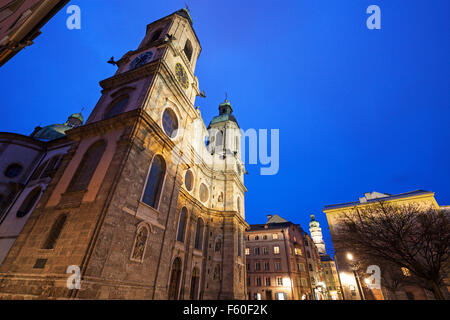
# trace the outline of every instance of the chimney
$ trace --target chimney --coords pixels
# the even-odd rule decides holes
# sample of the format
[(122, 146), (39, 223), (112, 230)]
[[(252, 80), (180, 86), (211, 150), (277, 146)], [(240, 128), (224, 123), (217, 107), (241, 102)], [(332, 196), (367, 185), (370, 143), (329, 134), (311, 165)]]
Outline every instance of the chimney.
[(272, 215), (267, 215), (267, 221), (269, 221), (272, 217)]

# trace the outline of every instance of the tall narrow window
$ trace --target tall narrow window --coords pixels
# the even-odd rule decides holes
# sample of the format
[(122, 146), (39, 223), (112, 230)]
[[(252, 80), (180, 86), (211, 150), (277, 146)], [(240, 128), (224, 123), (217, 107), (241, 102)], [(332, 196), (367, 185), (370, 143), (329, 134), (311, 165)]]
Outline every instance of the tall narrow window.
[(152, 207), (157, 209), (162, 187), (165, 174), (166, 168), (165, 162), (162, 156), (158, 155), (154, 157), (148, 177), (142, 201)]
[(129, 100), (129, 96), (128, 95), (117, 98), (107, 109), (104, 115), (104, 119), (107, 119), (115, 116), (121, 113), (125, 109), (128, 104)]
[(177, 300), (178, 298), (178, 294), (180, 282), (181, 274), (181, 260), (178, 256), (174, 261), (172, 265), (172, 267), (169, 285), (169, 300)]
[(33, 173), (30, 179), (30, 181), (38, 179), (41, 175), (43, 171), (47, 165), (49, 161), (50, 160), (47, 160), (39, 166)]
[(67, 214), (60, 214), (54, 223), (46, 240), (42, 248), (45, 249), (53, 249), (59, 237), (67, 218)]
[(79, 191), (83, 190), (87, 188), (104, 152), (106, 145), (105, 141), (102, 140), (95, 143), (87, 150), (76, 171), (71, 181), (67, 190), (69, 192)]
[(199, 282), (200, 278), (200, 273), (198, 268), (196, 266), (193, 270), (192, 274), (191, 283), (190, 298), (191, 300), (195, 300), (198, 299)]
[(184, 242), (185, 234), (187, 219), (187, 210), (184, 206), (181, 210), (180, 215), (179, 224), (178, 228), (177, 241)]
[(215, 137), (216, 143), (216, 147), (222, 147), (223, 145), (223, 133), (220, 129), (216, 134), (216, 139)]
[(27, 196), (20, 207), (16, 214), (16, 216), (20, 218), (25, 216), (26, 215), (33, 209), (39, 198), (41, 194), (41, 187), (37, 187), (31, 191)]
[(48, 164), (45, 170), (42, 175), (43, 178), (50, 177), (54, 176), (53, 175), (56, 171), (60, 163), (60, 161), (62, 157), (61, 155), (54, 155), (48, 162)]
[(192, 44), (191, 43), (189, 39), (186, 42), (183, 50), (188, 60), (191, 61), (193, 50)]
[(145, 226), (141, 226), (137, 231), (131, 259), (135, 261), (142, 262), (143, 260), (149, 232), (148, 228)]
[(199, 250), (201, 250), (202, 249), (203, 237), (204, 224), (203, 220), (199, 218), (197, 222), (196, 236), (195, 239), (195, 248)]

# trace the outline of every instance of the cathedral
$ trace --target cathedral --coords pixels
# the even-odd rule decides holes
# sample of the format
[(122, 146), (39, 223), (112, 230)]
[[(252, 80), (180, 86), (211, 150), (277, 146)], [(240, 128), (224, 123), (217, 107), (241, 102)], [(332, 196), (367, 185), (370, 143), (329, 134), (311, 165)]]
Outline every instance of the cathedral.
[[(102, 95), (86, 122), (81, 113), (71, 115), (65, 123), (36, 128), (30, 136), (0, 132), (0, 299), (246, 299), (246, 275), (243, 234), (248, 225), (245, 221), (244, 198), (246, 190), (244, 183), (245, 168), (241, 158), (241, 133), (230, 102), (226, 100), (218, 106), (219, 113), (206, 127), (199, 109), (194, 106), (196, 96), (204, 96), (194, 72), (201, 48), (188, 10), (182, 9), (148, 25), (145, 36), (137, 49), (126, 53), (121, 59), (107, 61), (117, 67), (117, 73), (100, 82)], [(79, 286), (68, 285), (73, 268), (79, 271)]]

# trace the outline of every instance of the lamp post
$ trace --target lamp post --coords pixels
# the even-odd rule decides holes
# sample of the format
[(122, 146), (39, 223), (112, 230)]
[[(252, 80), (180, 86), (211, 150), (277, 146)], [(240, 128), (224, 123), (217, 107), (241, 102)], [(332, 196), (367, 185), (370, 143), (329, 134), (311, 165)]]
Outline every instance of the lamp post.
[[(359, 269), (357, 263), (352, 263), (351, 266), (357, 285), (359, 294), (361, 298), (361, 300), (365, 300), (364, 294), (363, 294), (359, 279), (359, 278), (356, 271)], [(347, 253), (347, 259), (352, 262), (354, 258), (352, 253), (348, 252), (350, 253)]]

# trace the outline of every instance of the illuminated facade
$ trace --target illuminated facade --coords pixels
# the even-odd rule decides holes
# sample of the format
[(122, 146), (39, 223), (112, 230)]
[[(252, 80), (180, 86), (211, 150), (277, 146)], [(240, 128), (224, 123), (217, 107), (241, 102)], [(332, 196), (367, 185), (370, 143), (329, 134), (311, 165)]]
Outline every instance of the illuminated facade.
[[(3, 261), (0, 267), (0, 299), (52, 299), (62, 298), (83, 299), (246, 299), (246, 278), (243, 231), (249, 226), (245, 221), (244, 182), (245, 169), (241, 159), (240, 130), (229, 101), (219, 104), (219, 114), (206, 126), (194, 103), (197, 96), (203, 96), (194, 72), (201, 49), (189, 11), (182, 9), (148, 25), (145, 36), (138, 48), (128, 52), (118, 61), (110, 60), (118, 69), (113, 76), (100, 82), (103, 94), (85, 124), (67, 128), (56, 125), (36, 129), (30, 137), (8, 134), (0, 135), (1, 167), (14, 178), (6, 177), (1, 186), (5, 191), (9, 182), (26, 185), (3, 202), (3, 223), (7, 223), (9, 231), (15, 228), (14, 239), (1, 239)], [(38, 174), (53, 149), (58, 147), (60, 156), (52, 168), (52, 174), (49, 178)], [(79, 290), (67, 287), (68, 266), (79, 267), (81, 280)], [(41, 187), (25, 210), (20, 210), (31, 183), (42, 183)], [(24, 211), (27, 220), (21, 219), (19, 212)], [(29, 150), (36, 150), (32, 158)]]
[[(400, 205), (410, 203), (418, 204), (439, 209), (439, 206), (434, 197), (434, 192), (419, 190), (393, 195), (376, 192), (367, 193), (357, 201), (333, 205), (327, 205), (323, 210), (327, 217), (328, 223), (332, 237), (335, 238), (339, 225), (340, 216), (344, 213), (350, 213), (357, 208), (363, 207), (369, 204), (377, 202), (381, 200), (391, 204)], [(357, 257), (352, 257), (351, 248), (345, 248), (333, 239), (335, 251), (335, 258), (339, 272), (340, 279), (344, 293), (344, 299), (349, 300), (358, 300), (363, 299), (372, 300), (391, 299), (390, 294), (382, 285), (381, 289), (368, 289), (365, 283), (365, 279), (362, 279), (351, 269), (350, 260), (354, 259), (357, 263)], [(397, 299), (423, 300), (430, 299), (435, 299), (431, 291), (412, 285), (404, 285), (396, 294)], [(403, 273), (407, 275), (407, 269)]]
[(298, 226), (276, 215), (269, 215), (267, 223), (250, 225), (250, 229), (246, 231), (246, 241), (245, 245), (247, 277), (248, 300), (292, 300), (315, 299), (311, 290), (310, 273), (308, 270), (302, 233)]

